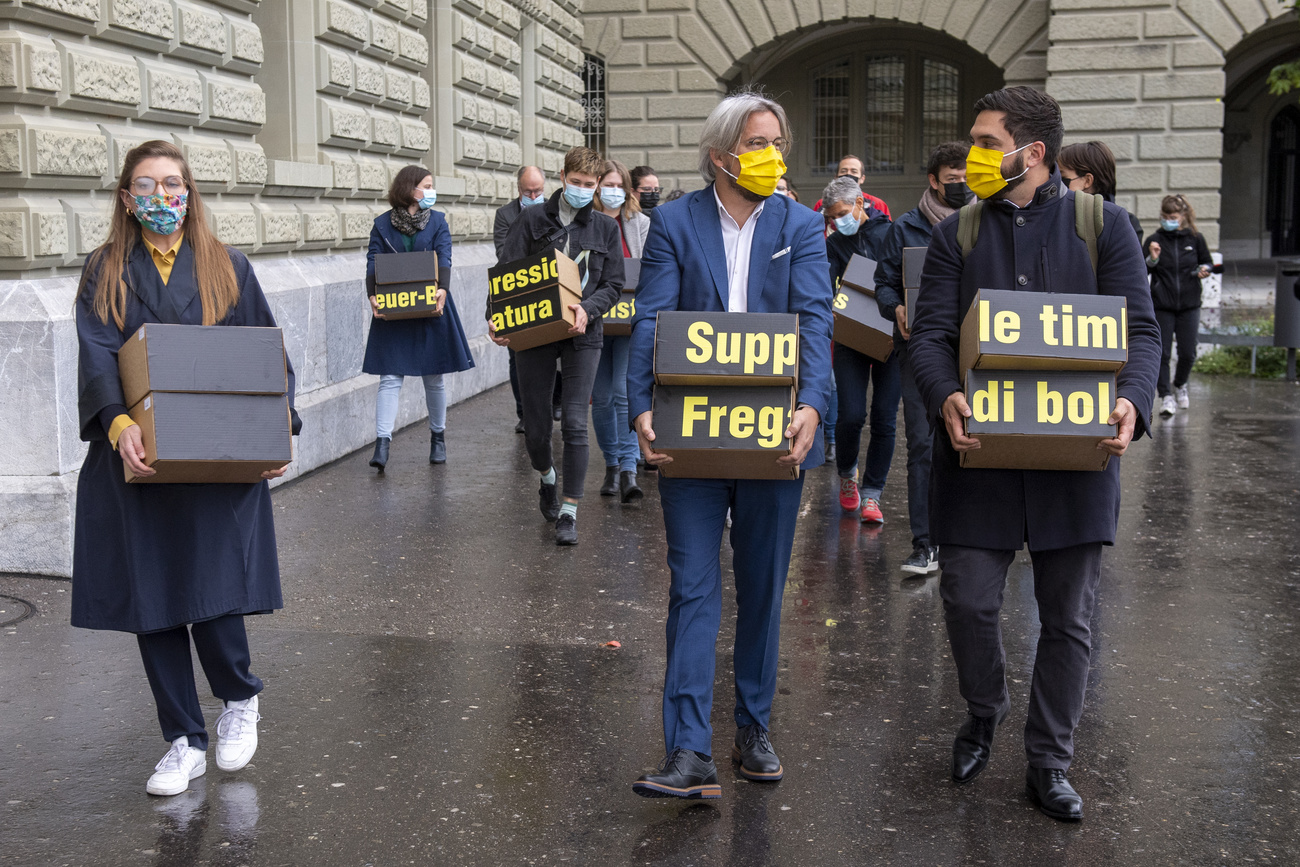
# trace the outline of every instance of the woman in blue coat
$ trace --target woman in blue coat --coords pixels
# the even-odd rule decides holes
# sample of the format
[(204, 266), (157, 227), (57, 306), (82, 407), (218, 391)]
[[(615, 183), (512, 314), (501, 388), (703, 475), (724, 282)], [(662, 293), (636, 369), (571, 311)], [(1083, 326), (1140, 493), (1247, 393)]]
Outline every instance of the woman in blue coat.
[[(155, 474), (144, 462), (141, 428), (128, 416), (117, 361), (118, 348), (145, 323), (274, 327), (276, 323), (250, 264), (242, 254), (221, 244), (208, 227), (201, 198), (182, 152), (169, 142), (149, 141), (128, 151), (114, 200), (108, 241), (87, 258), (75, 309), (79, 346), (79, 434), (90, 446), (79, 477), (76, 502), (71, 621), (75, 627), (135, 632), (164, 736), (172, 745), (146, 784), (150, 795), (175, 795), (205, 771), (208, 736), (196, 689), (190, 646), (194, 646), (214, 695), (224, 702), (217, 724), (216, 764), (225, 771), (242, 769), (256, 750), (261, 680), (252, 674), (244, 617), (282, 607), (272, 508), (266, 480), (255, 484), (125, 484), (124, 462), (137, 477)], [(294, 375), (288, 370), (289, 403), (293, 403)], [(283, 475), (283, 468), (262, 474), (265, 480)]]
[[(362, 371), (381, 376), (376, 402), (376, 444), (370, 464), (382, 474), (387, 463), (400, 392), (405, 375), (423, 377), (431, 438), (430, 463), (440, 464), (446, 461), (445, 441), (446, 397), (443, 374), (471, 369), (474, 365), (455, 304), (448, 292), (452, 260), (450, 231), (442, 214), (431, 210), (436, 200), (432, 174), (420, 165), (409, 165), (397, 172), (387, 194), (392, 210), (375, 219), (367, 254), (366, 283), (373, 314)], [(388, 321), (379, 310), (376, 299), (375, 260), (377, 255), (432, 250), (438, 252), (438, 303), (442, 316)]]

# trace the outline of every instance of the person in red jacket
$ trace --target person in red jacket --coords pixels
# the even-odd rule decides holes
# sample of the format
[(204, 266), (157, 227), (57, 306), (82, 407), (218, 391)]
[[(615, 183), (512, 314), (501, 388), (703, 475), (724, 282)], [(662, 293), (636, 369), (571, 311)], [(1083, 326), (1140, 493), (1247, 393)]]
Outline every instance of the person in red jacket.
[[(864, 165), (861, 159), (853, 155), (845, 155), (838, 164), (836, 177), (850, 176), (855, 177), (860, 187), (865, 179)], [(892, 219), (888, 206), (883, 200), (863, 191), (862, 195), (867, 204), (883, 215)], [(813, 207), (814, 211), (821, 212), (824, 204), (820, 198)]]

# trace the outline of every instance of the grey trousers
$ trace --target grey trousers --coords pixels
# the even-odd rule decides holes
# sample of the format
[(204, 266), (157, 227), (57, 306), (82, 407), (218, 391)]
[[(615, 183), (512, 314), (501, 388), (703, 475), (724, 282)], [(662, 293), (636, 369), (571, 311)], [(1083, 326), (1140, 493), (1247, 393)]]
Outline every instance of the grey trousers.
[(588, 416), (592, 390), (602, 349), (602, 344), (580, 348), (570, 339), (515, 352), (525, 432), (525, 445), (533, 468), (542, 474), (553, 467), (552, 435), (553, 427), (552, 405), (556, 360), (559, 360), (562, 391), (561, 433), (563, 442), (562, 495), (574, 499), (582, 499), (588, 462)]
[[(1035, 593), (1041, 622), (1024, 738), (1027, 761), (1032, 767), (1068, 769), (1073, 755), (1073, 734), (1082, 713), (1088, 674), (1091, 644), (1090, 622), (1100, 577), (1101, 542), (1048, 551), (1031, 551)], [(948, 634), (958, 674), (960, 692), (972, 714), (989, 717), (1010, 707), (1005, 675), (1006, 663), (999, 618), (1007, 571), (1017, 552), (946, 545), (940, 545), (941, 591)]]

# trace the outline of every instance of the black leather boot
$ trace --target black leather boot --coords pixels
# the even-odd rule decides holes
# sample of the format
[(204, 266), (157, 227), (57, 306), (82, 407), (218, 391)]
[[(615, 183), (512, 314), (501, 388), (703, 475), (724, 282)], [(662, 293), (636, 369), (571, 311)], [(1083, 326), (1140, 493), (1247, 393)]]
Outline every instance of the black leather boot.
[(431, 464), (442, 464), (446, 462), (446, 452), (444, 436), (444, 432), (437, 432), (431, 431), (431, 447), (429, 459)]
[(607, 466), (605, 470), (605, 476), (599, 491), (600, 496), (616, 496), (620, 493), (619, 475), (617, 466)]
[(389, 456), (389, 447), (392, 439), (388, 437), (382, 437), (376, 439), (374, 453), (369, 463), (370, 466), (378, 469), (379, 473), (383, 473)]
[(693, 751), (676, 747), (665, 758), (657, 770), (639, 777), (632, 785), (633, 792), (644, 797), (655, 798), (674, 797), (688, 799), (716, 799), (722, 796), (715, 765), (711, 759), (702, 759)]
[(628, 504), (641, 500), (643, 496), (643, 492), (637, 484), (635, 472), (628, 471), (624, 471), (619, 474), (619, 492), (621, 503)]

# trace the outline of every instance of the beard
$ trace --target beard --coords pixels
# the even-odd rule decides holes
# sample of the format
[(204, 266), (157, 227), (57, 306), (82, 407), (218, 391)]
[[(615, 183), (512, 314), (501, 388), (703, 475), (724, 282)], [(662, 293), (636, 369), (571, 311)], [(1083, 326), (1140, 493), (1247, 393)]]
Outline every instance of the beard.
[(739, 185), (736, 179), (724, 171), (721, 176), (726, 182), (728, 186), (746, 200), (755, 203), (761, 203), (765, 201), (767, 197), (762, 196), (747, 189)]
[(1007, 182), (1006, 186), (992, 197), (994, 199), (1004, 199), (1027, 180), (1027, 176), (1025, 164), (1025, 156), (1023, 152), (1017, 155), (1009, 172), (1015, 179)]

